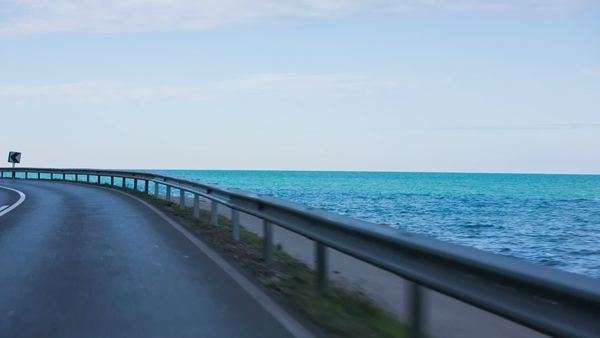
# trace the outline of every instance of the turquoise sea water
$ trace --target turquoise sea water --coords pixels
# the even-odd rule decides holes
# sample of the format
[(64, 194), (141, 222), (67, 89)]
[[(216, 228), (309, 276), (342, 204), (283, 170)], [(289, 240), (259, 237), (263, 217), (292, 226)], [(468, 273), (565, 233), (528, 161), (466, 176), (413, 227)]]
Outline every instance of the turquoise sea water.
[(414, 232), (500, 254), (517, 257), (548, 266), (600, 278), (600, 175), (469, 174), (451, 173), (326, 172), (268, 171), (227, 171), (161, 170), (155, 172), (172, 176), (267, 194), (400, 229)]

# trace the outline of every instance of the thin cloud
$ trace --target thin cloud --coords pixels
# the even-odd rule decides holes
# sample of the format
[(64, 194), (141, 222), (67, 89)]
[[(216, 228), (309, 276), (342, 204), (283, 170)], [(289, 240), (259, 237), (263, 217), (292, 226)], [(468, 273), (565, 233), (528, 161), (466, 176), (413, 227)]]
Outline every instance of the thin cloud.
[(392, 89), (401, 85), (392, 80), (374, 78), (366, 76), (338, 74), (306, 74), (284, 73), (265, 73), (263, 74), (252, 74), (196, 85), (160, 85), (132, 84), (105, 82), (82, 82), (45, 85), (0, 85), (0, 101), (21, 103), (40, 102), (53, 102), (60, 103), (79, 102), (95, 104), (123, 101), (140, 102), (152, 102), (174, 100), (199, 101), (217, 99), (234, 95), (264, 95), (281, 94), (298, 95), (298, 93), (318, 92), (341, 96), (377, 92), (383, 89)]
[(476, 126), (460, 126), (438, 127), (416, 127), (412, 128), (408, 127), (404, 128), (381, 128), (382, 131), (514, 131), (557, 130), (567, 130), (590, 129), (596, 129), (600, 128), (600, 123), (549, 123), (545, 124), (534, 124), (512, 125), (498, 125)]
[(351, 15), (361, 13), (381, 13), (394, 14), (419, 11), (561, 11), (580, 8), (589, 1), (583, 0), (389, 0), (202, 0), (154, 0), (150, 1), (134, 0), (0, 0), (0, 35), (21, 35), (60, 32), (95, 33), (123, 33), (165, 31), (197, 31), (214, 29), (220, 27), (269, 19), (291, 17), (334, 17)]

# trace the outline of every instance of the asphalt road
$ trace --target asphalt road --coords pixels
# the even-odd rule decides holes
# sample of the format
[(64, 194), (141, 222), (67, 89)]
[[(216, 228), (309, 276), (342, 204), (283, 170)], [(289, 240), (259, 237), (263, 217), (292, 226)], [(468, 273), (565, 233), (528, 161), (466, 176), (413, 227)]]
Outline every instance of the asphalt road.
[[(210, 259), (181, 234), (143, 204), (125, 195), (96, 187), (66, 183), (0, 179), (0, 186), (16, 189), (24, 193), (27, 199), (0, 218), (0, 337), (129, 337), (233, 337), (281, 338), (292, 336), (279, 322)], [(19, 201), (18, 193), (0, 188), (0, 208)]]

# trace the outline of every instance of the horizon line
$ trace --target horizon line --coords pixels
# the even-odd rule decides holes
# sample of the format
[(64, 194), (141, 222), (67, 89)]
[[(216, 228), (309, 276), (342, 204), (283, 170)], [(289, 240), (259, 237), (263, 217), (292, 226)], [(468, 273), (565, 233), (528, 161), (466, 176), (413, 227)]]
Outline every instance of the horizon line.
[[(519, 175), (569, 175), (592, 176), (600, 176), (600, 172), (562, 172), (508, 171), (454, 171), (450, 170), (446, 171), (442, 170), (384, 170), (386, 169), (376, 170), (348, 169), (297, 169), (287, 168), (283, 169), (279, 168), (255, 168), (251, 169), (227, 168), (214, 169), (208, 168), (142, 168), (126, 167), (122, 168), (74, 167), (60, 167), (60, 169), (91, 169), (114, 170), (120, 170), (124, 171), (128, 170), (139, 171), (241, 171), (286, 172), (337, 172), (360, 173), (387, 173), (410, 174), (490, 174)], [(49, 168), (49, 169), (58, 167), (17, 167), (13, 169)], [(0, 167), (0, 170), (11, 170), (14, 168), (6, 167)]]

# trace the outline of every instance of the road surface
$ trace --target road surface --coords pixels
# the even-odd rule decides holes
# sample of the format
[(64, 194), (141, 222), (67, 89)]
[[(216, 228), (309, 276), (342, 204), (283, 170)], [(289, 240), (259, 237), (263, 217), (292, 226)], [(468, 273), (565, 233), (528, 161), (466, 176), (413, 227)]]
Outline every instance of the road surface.
[[(292, 336), (278, 321), (216, 264), (179, 232), (143, 204), (121, 193), (86, 185), (52, 182), (0, 179), (0, 208), (12, 210), (0, 215), (0, 337), (129, 337), (238, 337), (283, 338)], [(15, 206), (22, 197), (15, 191), (6, 188), (16, 189), (24, 194), (25, 200)]]

